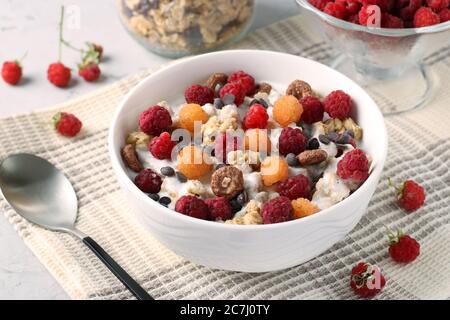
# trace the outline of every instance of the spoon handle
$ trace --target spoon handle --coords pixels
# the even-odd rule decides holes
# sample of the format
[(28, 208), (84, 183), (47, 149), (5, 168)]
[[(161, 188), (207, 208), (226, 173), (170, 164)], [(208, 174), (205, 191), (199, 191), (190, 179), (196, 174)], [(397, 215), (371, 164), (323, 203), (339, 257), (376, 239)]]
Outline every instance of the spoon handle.
[(105, 250), (90, 237), (86, 237), (82, 239), (82, 240), (109, 269), (126, 287), (138, 300), (153, 300), (153, 298), (123, 269)]

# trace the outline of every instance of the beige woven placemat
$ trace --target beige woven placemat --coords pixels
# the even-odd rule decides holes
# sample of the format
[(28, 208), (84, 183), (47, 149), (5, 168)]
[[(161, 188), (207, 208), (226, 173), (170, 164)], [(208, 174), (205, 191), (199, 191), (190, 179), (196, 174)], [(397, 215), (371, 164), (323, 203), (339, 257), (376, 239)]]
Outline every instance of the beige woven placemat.
[[(107, 152), (106, 137), (111, 117), (122, 96), (149, 72), (134, 75), (85, 97), (59, 105), (49, 110), (0, 119), (0, 158), (19, 152), (30, 152), (46, 158), (63, 170), (73, 183), (80, 201), (78, 227), (97, 241), (156, 298), (209, 299), (332, 299), (355, 298), (348, 285), (350, 267), (361, 259), (380, 265), (387, 279), (387, 286), (376, 298), (383, 299), (448, 299), (450, 295), (450, 132), (448, 128), (450, 121), (450, 46), (427, 58), (427, 63), (441, 79), (441, 89), (425, 109), (386, 119), (390, 137), (390, 151), (384, 174), (368, 211), (354, 230), (342, 241), (320, 256), (303, 265), (279, 272), (255, 274), (211, 270), (188, 262), (168, 251), (135, 223), (132, 212), (123, 198), (111, 168)], [(0, 199), (0, 209), (30, 248), (73, 299), (128, 299), (132, 296), (82, 243), (69, 235), (50, 232), (34, 226), (21, 219), (4, 201)], [(322, 60), (326, 59), (332, 54), (331, 49), (301, 23), (301, 19), (294, 17), (251, 34), (236, 47), (277, 50)], [(423, 250), (417, 261), (405, 266), (393, 263), (388, 256), (385, 234), (382, 223), (402, 228), (420, 241)], [(426, 206), (409, 216), (395, 205), (392, 192), (387, 186), (386, 177), (398, 179), (413, 178), (423, 184), (427, 193)], [(84, 129), (78, 137), (71, 140), (60, 137), (55, 133), (49, 121), (57, 109), (75, 113), (84, 121)], [(382, 99), (384, 103), (396, 103)]]

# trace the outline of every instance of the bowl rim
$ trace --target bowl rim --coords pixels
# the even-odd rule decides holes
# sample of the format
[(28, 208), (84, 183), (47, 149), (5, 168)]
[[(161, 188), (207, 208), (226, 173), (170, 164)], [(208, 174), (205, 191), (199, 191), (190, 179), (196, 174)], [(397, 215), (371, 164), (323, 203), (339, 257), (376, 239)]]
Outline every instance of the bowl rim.
[(283, 226), (292, 226), (296, 224), (300, 224), (317, 219), (324, 215), (330, 214), (335, 211), (339, 211), (346, 203), (357, 200), (371, 185), (378, 182), (378, 178), (381, 174), (387, 157), (388, 145), (388, 136), (384, 118), (376, 103), (364, 89), (351, 79), (339, 72), (325, 65), (314, 60), (286, 53), (266, 50), (244, 49), (230, 50), (218, 51), (180, 59), (165, 65), (143, 79), (136, 85), (123, 97), (114, 113), (108, 133), (108, 149), (111, 163), (116, 176), (117, 180), (123, 182), (128, 190), (133, 193), (138, 200), (148, 204), (151, 207), (158, 204), (147, 196), (134, 184), (120, 164), (119, 160), (121, 156), (116, 150), (119, 146), (114, 146), (114, 132), (127, 101), (138, 91), (145, 86), (149, 79), (155, 77), (169, 69), (177, 67), (180, 64), (184, 64), (214, 56), (219, 57), (232, 54), (252, 54), (279, 55), (303, 60), (321, 67), (327, 69), (327, 72), (336, 73), (343, 77), (354, 85), (359, 87), (376, 109), (377, 119), (381, 126), (379, 133), (379, 137), (382, 141), (381, 146), (381, 160), (376, 165), (369, 177), (358, 189), (343, 200), (336, 204), (313, 215), (302, 218), (274, 224), (246, 225), (240, 225), (228, 224), (194, 218), (179, 213), (171, 209), (159, 205), (157, 209), (165, 212), (170, 215), (175, 219), (212, 228), (216, 228), (224, 230), (261, 230), (283, 228)]
[(321, 11), (317, 8), (312, 5), (308, 0), (295, 0), (298, 5), (311, 12), (317, 15), (327, 22), (335, 26), (349, 30), (354, 31), (358, 31), (368, 33), (375, 35), (393, 37), (399, 37), (422, 34), (432, 33), (445, 31), (450, 29), (450, 20), (446, 22), (430, 26), (418, 28), (399, 28), (395, 29), (389, 28), (368, 27), (359, 25), (336, 18)]

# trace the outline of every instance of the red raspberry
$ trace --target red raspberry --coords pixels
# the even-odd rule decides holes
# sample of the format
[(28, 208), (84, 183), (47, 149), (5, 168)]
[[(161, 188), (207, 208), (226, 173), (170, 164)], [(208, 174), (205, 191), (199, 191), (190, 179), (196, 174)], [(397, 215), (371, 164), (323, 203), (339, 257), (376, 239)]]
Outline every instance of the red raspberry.
[(351, 97), (342, 90), (338, 90), (330, 93), (325, 99), (323, 103), (324, 105), (324, 109), (328, 114), (332, 118), (338, 118), (342, 120), (349, 117), (353, 104)]
[(93, 82), (97, 80), (100, 76), (101, 75), (101, 71), (97, 63), (92, 62), (85, 65), (80, 65), (79, 70), (79, 74), (85, 81), (89, 82)]
[(415, 12), (413, 23), (414, 21), (414, 27), (418, 28), (423, 27), (434, 25), (440, 23), (440, 17), (429, 8), (425, 7), (421, 7)]
[(233, 82), (235, 83), (228, 83), (223, 87), (220, 90), (220, 96), (222, 100), (226, 94), (230, 94), (234, 96), (235, 98), (235, 105), (240, 106), (244, 101), (246, 93), (244, 87), (240, 84), (242, 83)]
[(77, 135), (80, 131), (82, 126), (82, 122), (74, 115), (69, 113), (62, 112), (58, 112), (53, 118), (53, 121), (56, 129), (61, 135), (69, 137), (73, 137)]
[(442, 23), (446, 22), (450, 20), (450, 9), (446, 8), (442, 10), (441, 10), (439, 14), (440, 20), (441, 24)]
[(357, 295), (361, 297), (366, 298), (372, 297), (379, 293), (385, 285), (385, 279), (381, 272), (380, 268), (375, 265), (363, 262), (361, 262), (352, 268), (351, 275), (350, 285), (353, 290)]
[(249, 109), (243, 121), (243, 125), (244, 129), (249, 129), (254, 128), (265, 129), (267, 126), (268, 121), (269, 117), (266, 110), (261, 104), (255, 103)]
[(313, 96), (306, 96), (300, 100), (300, 102), (303, 108), (303, 112), (301, 118), (305, 124), (311, 124), (323, 120), (324, 109), (323, 105), (319, 99), (317, 97)]
[(448, 8), (449, 4), (449, 0), (426, 0), (427, 5), (436, 12), (440, 12), (442, 10)]
[(400, 207), (404, 209), (409, 212), (415, 211), (423, 205), (425, 200), (425, 192), (423, 188), (413, 180), (406, 180), (401, 187), (397, 186), (394, 182), (389, 179), (389, 185), (395, 188), (398, 202)]
[(358, 14), (359, 22), (362, 25), (366, 26), (370, 25), (372, 27), (380, 27), (381, 23), (381, 9), (376, 5), (370, 4), (368, 5), (364, 5), (361, 9)]
[(335, 3), (338, 3), (343, 5), (344, 7), (345, 5), (346, 11), (350, 14), (354, 14), (358, 13), (362, 5), (360, 0), (336, 0)]
[(264, 204), (261, 213), (262, 218), (264, 224), (278, 223), (287, 221), (292, 220), (292, 211), (293, 211), (290, 199), (286, 197), (282, 196), (278, 196)]
[(160, 134), (165, 131), (169, 131), (172, 124), (172, 120), (169, 112), (164, 108), (160, 106), (156, 105), (151, 107), (145, 111), (140, 115), (139, 122), (139, 126), (142, 131), (147, 134), (156, 136)]
[(175, 207), (175, 211), (176, 211), (185, 215), (200, 219), (206, 220), (208, 218), (209, 214), (208, 206), (206, 204), (203, 200), (195, 196), (186, 195), (181, 197), (180, 197), (176, 203)]
[(307, 143), (307, 139), (299, 128), (285, 127), (282, 131), (279, 137), (278, 147), (280, 154), (286, 156), (287, 154), (292, 153), (296, 155), (304, 151)]
[(311, 189), (310, 182), (309, 178), (301, 174), (292, 177), (284, 180), (278, 185), (277, 192), (281, 195), (293, 200), (300, 198), (304, 198), (309, 199), (311, 198)]
[(161, 177), (154, 171), (151, 169), (147, 168), (139, 172), (140, 173), (136, 176), (134, 181), (136, 186), (142, 191), (146, 193), (156, 193), (160, 192), (162, 181)]
[(221, 133), (215, 137), (215, 147), (214, 154), (216, 158), (224, 163), (226, 163), (227, 154), (232, 151), (234, 151), (242, 149), (242, 140), (240, 137), (233, 135), (229, 133)]
[(385, 13), (382, 14), (381, 27), (384, 28), (404, 28), (404, 24), (402, 20), (399, 18), (395, 16)]
[(17, 61), (6, 61), (8, 62), (4, 62), (2, 69), (2, 77), (5, 82), (11, 85), (16, 85), (20, 80), (22, 76), (22, 68), (19, 62)]
[(389, 248), (389, 253), (393, 260), (397, 262), (404, 263), (408, 263), (413, 261), (419, 256), (420, 252), (420, 245), (415, 239), (408, 235), (403, 234), (402, 230), (397, 230), (397, 234), (395, 234), (390, 230), (388, 228)]
[(323, 10), (328, 2), (330, 2), (330, 0), (309, 0), (310, 3), (315, 7), (322, 11), (323, 11)]
[(397, 5), (397, 9), (399, 13), (400, 18), (406, 21), (412, 20), (416, 11), (420, 8), (422, 4), (422, 0), (398, 0)]
[(229, 76), (228, 81), (230, 83), (239, 83), (243, 89), (245, 93), (245, 95), (250, 95), (254, 93), (255, 89), (255, 79), (251, 76), (243, 71), (236, 71)]
[(154, 137), (150, 142), (148, 146), (149, 150), (154, 157), (158, 159), (171, 159), (171, 154), (173, 149), (176, 145), (176, 142), (171, 140), (171, 136), (168, 132), (164, 132), (158, 137)]
[(344, 155), (337, 165), (337, 175), (341, 178), (347, 180), (351, 180), (358, 183), (364, 181), (368, 178), (369, 172), (369, 163), (367, 157), (364, 152), (360, 149), (354, 149)]
[(213, 198), (205, 199), (205, 202), (208, 207), (209, 211), (209, 216), (210, 220), (220, 220), (225, 221), (231, 218), (233, 214), (231, 205), (227, 198), (223, 197), (215, 197), (217, 198)]
[(346, 20), (349, 14), (347, 11), (346, 6), (341, 3), (337, 3), (329, 2), (324, 6), (323, 12), (324, 12), (330, 15), (339, 19)]
[(199, 85), (198, 84), (194, 84), (186, 89), (185, 92), (185, 98), (187, 103), (193, 103), (197, 104), (202, 105), (209, 103), (213, 103), (214, 99), (214, 91), (208, 87)]
[(47, 73), (47, 77), (50, 82), (56, 86), (59, 87), (64, 88), (62, 87), (67, 87), (71, 79), (71, 70), (68, 68), (63, 64), (59, 62), (58, 63), (54, 63), (50, 64)]

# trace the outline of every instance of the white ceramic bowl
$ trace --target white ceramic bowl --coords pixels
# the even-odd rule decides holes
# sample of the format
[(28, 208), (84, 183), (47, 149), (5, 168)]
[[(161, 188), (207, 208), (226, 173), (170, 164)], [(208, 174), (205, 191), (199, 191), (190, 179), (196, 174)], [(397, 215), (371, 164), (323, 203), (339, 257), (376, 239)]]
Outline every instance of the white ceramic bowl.
[[(387, 134), (382, 115), (375, 103), (364, 90), (351, 80), (339, 73), (320, 63), (296, 56), (275, 52), (251, 50), (235, 50), (210, 53), (179, 61), (164, 68), (146, 78), (126, 95), (115, 113), (109, 135), (109, 150), (113, 168), (127, 199), (134, 207), (139, 220), (160, 242), (177, 254), (195, 263), (213, 268), (249, 272), (262, 272), (278, 270), (298, 265), (319, 255), (343, 238), (357, 223), (365, 212), (379, 180), (387, 153)], [(184, 90), (190, 84), (205, 81), (208, 75), (214, 72), (229, 72), (241, 69), (253, 75), (258, 81), (267, 80), (283, 91), (293, 79), (302, 79), (310, 83), (322, 95), (341, 88), (352, 96), (356, 105), (354, 117), (364, 130), (364, 137), (362, 147), (373, 159), (375, 166), (369, 178), (357, 191), (341, 202), (330, 208), (308, 217), (301, 219), (272, 225), (232, 225), (200, 220), (183, 215), (159, 205), (138, 189), (127, 175), (120, 153), (121, 148), (128, 133), (136, 129), (139, 114), (148, 107), (162, 100), (178, 101)]]

